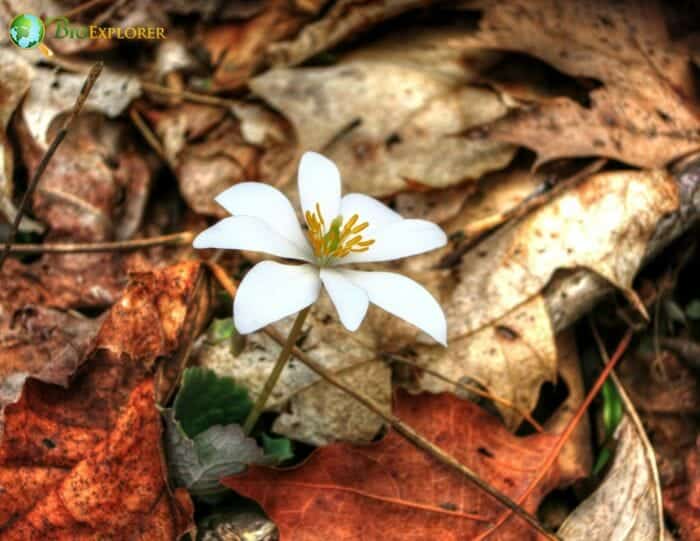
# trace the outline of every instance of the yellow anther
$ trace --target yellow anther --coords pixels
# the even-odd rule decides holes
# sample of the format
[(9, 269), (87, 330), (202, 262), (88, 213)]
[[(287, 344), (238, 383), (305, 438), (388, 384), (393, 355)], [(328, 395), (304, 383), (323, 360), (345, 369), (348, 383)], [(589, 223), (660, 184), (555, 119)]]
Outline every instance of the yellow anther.
[(356, 213), (343, 224), (342, 216), (335, 217), (331, 222), (326, 232), (326, 223), (320, 209), (320, 203), (315, 203), (315, 212), (307, 210), (304, 215), (308, 228), (307, 235), (315, 255), (320, 264), (324, 265), (332, 260), (342, 258), (353, 252), (365, 252), (375, 241), (371, 239), (363, 240), (362, 236), (357, 234), (369, 227), (369, 222), (363, 222), (358, 225), (359, 217)]
[(317, 202), (315, 206), (316, 210), (316, 213), (318, 217), (319, 222), (323, 229), (324, 227), (325, 229), (325, 224), (323, 216), (320, 207), (319, 203)]
[(353, 229), (351, 231), (352, 234), (356, 234), (366, 229), (369, 225), (368, 221), (363, 223), (357, 226)]

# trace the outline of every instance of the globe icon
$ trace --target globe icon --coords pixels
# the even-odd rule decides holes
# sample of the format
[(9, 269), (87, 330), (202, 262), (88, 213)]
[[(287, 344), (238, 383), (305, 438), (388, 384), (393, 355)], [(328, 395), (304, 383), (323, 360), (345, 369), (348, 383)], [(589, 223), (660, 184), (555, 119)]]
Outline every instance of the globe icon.
[(37, 16), (29, 14), (21, 14), (14, 18), (10, 25), (9, 32), (11, 40), (15, 45), (23, 49), (27, 49), (35, 47), (41, 43), (45, 34), (45, 29), (43, 21)]

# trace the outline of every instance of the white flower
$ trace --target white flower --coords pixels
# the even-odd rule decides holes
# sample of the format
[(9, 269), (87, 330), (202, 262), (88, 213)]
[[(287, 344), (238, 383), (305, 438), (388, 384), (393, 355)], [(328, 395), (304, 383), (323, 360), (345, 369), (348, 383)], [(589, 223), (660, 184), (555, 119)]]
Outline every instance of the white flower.
[(260, 262), (249, 271), (241, 282), (234, 301), (234, 324), (239, 333), (247, 334), (304, 309), (316, 301), (323, 283), (338, 312), (342, 324), (350, 331), (356, 331), (364, 318), (370, 302), (421, 329), (441, 344), (446, 345), (446, 320), (441, 307), (428, 291), (414, 281), (396, 273), (359, 271), (341, 268), (343, 264), (386, 261), (430, 251), (446, 244), (446, 235), (438, 226), (425, 220), (405, 219), (382, 203), (371, 197), (354, 193), (341, 197), (341, 184), (339, 171), (333, 162), (317, 153), (306, 152), (301, 159), (298, 176), (299, 195), (307, 226), (306, 233), (300, 225), (290, 202), (278, 189), (263, 183), (253, 182), (239, 183), (220, 194), (215, 200), (232, 214), (198, 235), (193, 242), (194, 248), (219, 248), (255, 251), (307, 262), (300, 265), (288, 265), (270, 261)]

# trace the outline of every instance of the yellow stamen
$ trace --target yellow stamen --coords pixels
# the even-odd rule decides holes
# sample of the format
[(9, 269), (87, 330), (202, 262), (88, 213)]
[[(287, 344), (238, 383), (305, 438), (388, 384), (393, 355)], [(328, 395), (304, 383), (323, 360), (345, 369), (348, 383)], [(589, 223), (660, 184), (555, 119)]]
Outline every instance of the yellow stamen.
[(320, 203), (315, 203), (315, 212), (307, 210), (304, 215), (308, 228), (307, 234), (315, 256), (322, 265), (334, 259), (345, 257), (353, 252), (365, 252), (375, 242), (373, 239), (363, 240), (362, 236), (357, 234), (370, 227), (368, 222), (358, 223), (360, 215), (354, 214), (343, 225), (341, 216), (334, 218), (326, 231), (326, 222), (321, 212)]

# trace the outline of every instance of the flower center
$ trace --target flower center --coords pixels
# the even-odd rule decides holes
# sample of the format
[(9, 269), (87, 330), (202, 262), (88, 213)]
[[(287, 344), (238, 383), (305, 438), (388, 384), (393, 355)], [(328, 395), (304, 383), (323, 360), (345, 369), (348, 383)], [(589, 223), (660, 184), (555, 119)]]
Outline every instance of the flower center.
[(359, 216), (355, 214), (343, 224), (343, 216), (337, 216), (331, 223), (328, 230), (324, 235), (325, 223), (319, 204), (315, 204), (315, 212), (305, 211), (305, 217), (308, 228), (307, 234), (315, 255), (321, 265), (325, 264), (334, 259), (345, 257), (351, 253), (366, 252), (375, 241), (371, 239), (363, 240), (362, 236), (358, 234), (369, 226), (368, 221), (358, 224)]

